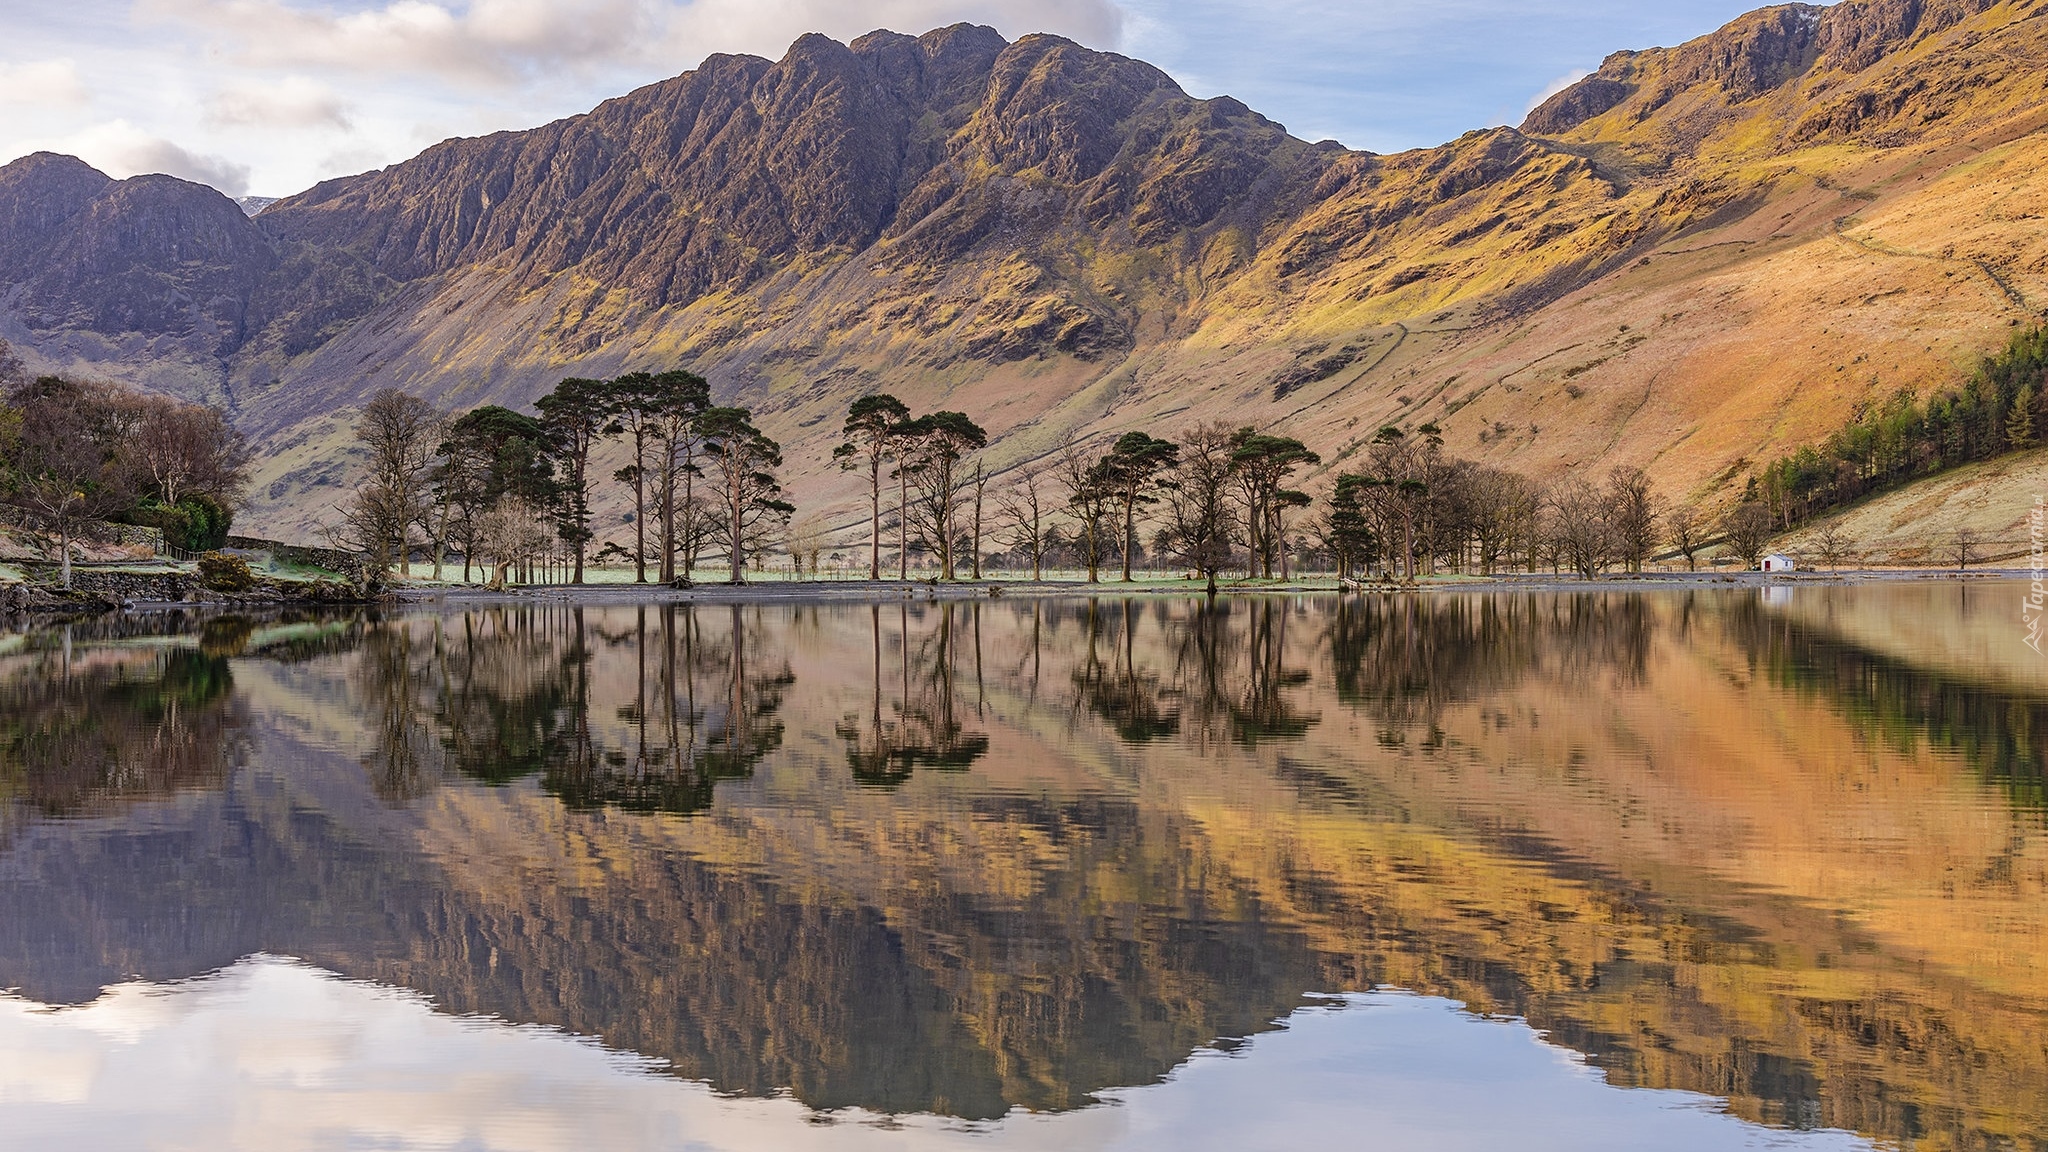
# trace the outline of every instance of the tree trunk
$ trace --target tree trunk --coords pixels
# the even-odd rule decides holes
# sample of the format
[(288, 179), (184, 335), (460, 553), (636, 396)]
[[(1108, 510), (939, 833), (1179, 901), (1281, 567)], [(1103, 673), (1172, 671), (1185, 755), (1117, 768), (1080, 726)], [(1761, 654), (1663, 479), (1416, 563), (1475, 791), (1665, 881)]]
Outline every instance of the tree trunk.
[(661, 559), (659, 567), (659, 579), (664, 583), (671, 583), (675, 577), (674, 479), (672, 474), (665, 466), (662, 489), (659, 499), (661, 522)]
[(743, 568), (744, 559), (742, 543), (743, 521), (743, 510), (736, 495), (729, 495), (729, 539), (730, 583), (736, 585), (744, 583)]
[(635, 462), (634, 473), (636, 545), (635, 553), (636, 569), (636, 583), (647, 584), (644, 523), (645, 519), (644, 431), (636, 427), (635, 434)]
[(870, 536), (871, 550), (869, 580), (874, 581), (879, 580), (879, 474), (881, 459), (879, 455), (873, 455), (871, 459), (871, 527)]
[(1134, 499), (1128, 498), (1124, 501), (1125, 513), (1123, 524), (1123, 533), (1122, 582), (1129, 583), (1133, 581), (1132, 568), (1132, 554), (1134, 550), (1135, 516)]
[(439, 526), (436, 533), (433, 580), (438, 581), (442, 580), (446, 549), (446, 538), (450, 512), (448, 503), (443, 501)]

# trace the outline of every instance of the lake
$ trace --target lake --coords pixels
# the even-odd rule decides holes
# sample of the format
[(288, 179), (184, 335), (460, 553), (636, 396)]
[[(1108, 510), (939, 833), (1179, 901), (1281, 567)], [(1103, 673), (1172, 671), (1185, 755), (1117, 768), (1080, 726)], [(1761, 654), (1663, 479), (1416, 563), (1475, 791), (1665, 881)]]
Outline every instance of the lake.
[(1233, 1149), (2048, 1148), (2048, 664), (2025, 645), (2017, 584), (1912, 582), (1851, 586), (1407, 595), (574, 607), (559, 603), (331, 616), (130, 617), (0, 637), (0, 1091), (0, 1147), (31, 1149)]

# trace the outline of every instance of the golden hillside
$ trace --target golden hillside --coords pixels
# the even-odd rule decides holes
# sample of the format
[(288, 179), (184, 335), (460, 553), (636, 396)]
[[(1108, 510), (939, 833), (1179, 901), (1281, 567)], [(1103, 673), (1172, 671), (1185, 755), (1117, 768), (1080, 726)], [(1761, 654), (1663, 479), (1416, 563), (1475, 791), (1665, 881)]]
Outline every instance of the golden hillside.
[[(42, 363), (125, 375), (227, 403), (268, 451), (250, 519), (279, 535), (302, 536), (349, 487), (349, 410), (376, 387), (407, 387), (451, 407), (530, 400), (563, 376), (689, 365), (786, 443), (796, 502), (853, 520), (852, 479), (830, 468), (829, 451), (848, 400), (872, 389), (967, 412), (994, 431), (999, 468), (1040, 455), (1065, 432), (1162, 431), (1212, 417), (1274, 426), (1319, 447), (1333, 466), (1381, 424), (1441, 423), (1452, 450), (1544, 475), (1621, 463), (1649, 466), (1667, 497), (1725, 501), (1758, 462), (1824, 435), (1873, 397), (1948, 384), (2048, 302), (2041, 126), (2048, 121), (2048, 38), (2040, 0), (1848, 1), (1764, 9), (1679, 48), (1619, 53), (1524, 123), (1389, 157), (1303, 142), (1229, 97), (1195, 101), (1150, 66), (1041, 35), (1008, 44), (984, 28), (799, 42), (781, 62), (731, 56), (538, 130), (447, 142), (388, 170), (332, 181), (272, 206), (242, 231), (195, 192), (100, 179), (46, 157), (0, 169), (0, 223), (0, 251), (35, 271), (11, 306)], [(115, 224), (144, 217), (197, 231), (175, 268)]]

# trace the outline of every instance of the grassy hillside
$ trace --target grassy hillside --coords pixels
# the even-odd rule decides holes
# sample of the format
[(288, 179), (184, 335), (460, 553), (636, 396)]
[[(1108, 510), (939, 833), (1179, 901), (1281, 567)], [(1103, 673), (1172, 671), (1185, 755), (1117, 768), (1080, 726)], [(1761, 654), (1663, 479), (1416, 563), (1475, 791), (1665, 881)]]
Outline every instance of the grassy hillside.
[[(1439, 423), (1451, 451), (1545, 476), (1626, 464), (1648, 467), (1666, 497), (1723, 505), (1768, 461), (1826, 436), (1868, 401), (1950, 385), (2048, 305), (2048, 26), (2041, 0), (1915, 3), (1766, 8), (1679, 48), (1620, 53), (1521, 127), (1478, 131), (1439, 147), (1384, 157), (1299, 141), (1233, 99), (1191, 100), (1154, 68), (1043, 36), (1006, 45), (975, 30), (865, 39), (848, 48), (807, 37), (782, 62), (733, 58), (538, 130), (442, 144), (404, 165), (320, 186), (257, 216), (269, 269), (243, 277), (257, 304), (242, 342), (121, 338), (45, 311), (0, 322), (48, 364), (139, 377), (227, 402), (267, 453), (249, 525), (282, 538), (309, 536), (354, 477), (344, 451), (350, 410), (377, 387), (401, 386), (451, 407), (528, 402), (563, 376), (691, 366), (785, 443), (794, 500), (848, 529), (859, 521), (854, 478), (831, 467), (828, 453), (849, 400), (885, 388), (919, 409), (960, 408), (991, 429), (998, 469), (1040, 457), (1063, 433), (1173, 432), (1202, 418), (1268, 425), (1311, 443), (1335, 469), (1380, 425)], [(599, 540), (618, 530), (624, 495), (600, 503)], [(31, 302), (93, 280), (60, 277), (27, 292)]]

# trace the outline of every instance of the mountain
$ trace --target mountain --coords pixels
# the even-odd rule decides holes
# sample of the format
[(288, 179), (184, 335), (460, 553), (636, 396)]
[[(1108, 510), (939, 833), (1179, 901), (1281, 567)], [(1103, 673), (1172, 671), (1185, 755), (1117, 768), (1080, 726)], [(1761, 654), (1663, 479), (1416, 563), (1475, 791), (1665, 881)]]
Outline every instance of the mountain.
[(1193, 99), (1151, 65), (1044, 35), (1014, 41), (965, 24), (914, 38), (880, 31), (847, 45), (807, 35), (781, 61), (731, 55), (542, 128), (446, 142), (389, 169), (326, 182), (251, 216), (212, 190), (158, 176), (115, 182), (71, 159), (37, 155), (0, 168), (0, 331), (45, 365), (112, 375), (225, 405), (268, 452), (249, 520), (286, 536), (307, 533), (350, 483), (349, 409), (378, 386), (404, 386), (452, 407), (529, 401), (561, 377), (684, 364), (785, 442), (797, 501), (854, 518), (852, 480), (828, 464), (845, 403), (871, 388), (970, 413), (991, 428), (998, 468), (1042, 454), (1066, 431), (1166, 430), (1211, 417), (1279, 427), (1316, 445), (1335, 468), (1382, 424), (1440, 423), (1451, 449), (1543, 475), (1627, 463), (1649, 466), (1667, 498), (1730, 500), (1754, 464), (1824, 434), (1873, 397), (1948, 383), (2048, 301), (2043, 182), (2048, 60), (2042, 0), (1848, 0), (1764, 9), (1678, 48), (1618, 53), (1514, 127), (1476, 131), (1440, 147), (1385, 157), (1302, 140), (1232, 98)]

